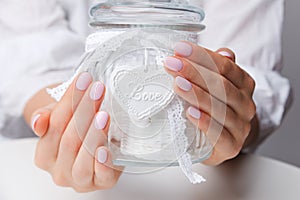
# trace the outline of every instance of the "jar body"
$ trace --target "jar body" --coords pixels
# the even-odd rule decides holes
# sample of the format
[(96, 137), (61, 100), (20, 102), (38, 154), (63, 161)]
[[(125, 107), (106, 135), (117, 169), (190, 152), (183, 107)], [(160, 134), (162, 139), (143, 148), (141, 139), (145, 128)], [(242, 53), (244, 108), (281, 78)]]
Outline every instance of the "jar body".
[[(188, 152), (193, 162), (199, 162), (207, 158), (210, 154), (212, 148), (204, 134), (185, 117), (186, 109), (190, 105), (177, 95), (176, 95), (173, 89), (173, 77), (165, 72), (164, 65), (164, 59), (168, 56), (172, 56), (174, 47), (177, 42), (184, 41), (197, 42), (198, 32), (172, 30), (159, 26), (160, 27), (118, 28), (107, 30), (100, 30), (88, 39), (89, 52), (81, 65), (81, 71), (88, 71), (94, 76), (94, 80), (101, 80), (106, 86), (106, 95), (101, 109), (110, 113), (110, 127), (108, 135), (108, 146), (111, 152), (114, 165), (133, 166), (162, 166), (177, 165), (179, 157)], [(103, 40), (104, 36), (108, 39)]]

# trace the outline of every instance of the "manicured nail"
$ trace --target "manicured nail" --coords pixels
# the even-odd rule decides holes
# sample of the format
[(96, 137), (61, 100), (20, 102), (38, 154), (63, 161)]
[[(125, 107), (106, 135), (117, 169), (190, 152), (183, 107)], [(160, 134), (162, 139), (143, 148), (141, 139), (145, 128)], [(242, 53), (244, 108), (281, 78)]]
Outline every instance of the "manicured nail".
[(182, 70), (183, 66), (183, 65), (182, 61), (176, 58), (172, 57), (167, 57), (165, 60), (165, 66), (169, 69), (173, 71), (174, 71), (178, 72)]
[(103, 94), (104, 90), (104, 85), (100, 82), (95, 82), (92, 86), (90, 91), (90, 95), (89, 93), (91, 99), (97, 101), (95, 100), (99, 100)]
[(192, 46), (187, 43), (183, 42), (179, 42), (174, 46), (176, 47), (174, 49), (176, 53), (180, 55), (185, 57), (189, 57), (192, 53), (193, 49)]
[(201, 112), (197, 109), (191, 106), (191, 107), (188, 108), (188, 114), (192, 117), (196, 119), (200, 119), (201, 115)]
[(109, 117), (107, 113), (103, 111), (101, 111), (97, 113), (95, 119), (95, 125), (96, 129), (101, 130), (102, 130), (106, 127), (108, 120)]
[(97, 158), (99, 163), (105, 163), (107, 161), (108, 155), (107, 150), (104, 148), (100, 148), (98, 149)]
[(176, 85), (181, 89), (187, 92), (191, 90), (192, 89), (192, 85), (189, 81), (182, 77), (178, 76), (175, 78)]
[(41, 114), (38, 114), (34, 116), (31, 123), (32, 130), (35, 131), (35, 128), (37, 120), (41, 117)]
[(91, 75), (87, 72), (82, 72), (84, 73), (81, 73), (77, 80), (76, 84), (76, 88), (79, 90), (83, 91), (87, 89), (92, 80), (92, 79)]
[(219, 54), (230, 59), (233, 59), (233, 57), (231, 53), (225, 51), (221, 51), (217, 53)]

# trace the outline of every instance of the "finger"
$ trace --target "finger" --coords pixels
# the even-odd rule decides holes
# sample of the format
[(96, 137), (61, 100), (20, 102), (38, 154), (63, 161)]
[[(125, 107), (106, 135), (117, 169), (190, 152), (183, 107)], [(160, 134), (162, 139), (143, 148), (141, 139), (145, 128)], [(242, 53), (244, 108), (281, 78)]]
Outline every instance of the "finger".
[(95, 167), (94, 184), (99, 187), (103, 189), (107, 189), (110, 188), (115, 185), (118, 179), (121, 174), (121, 168), (117, 168), (116, 166), (113, 166), (111, 154), (107, 148), (102, 146), (97, 149), (95, 157), (96, 157), (95, 163)]
[(220, 74), (232, 82), (237, 88), (244, 89), (249, 89), (249, 85), (252, 84), (253, 80), (248, 73), (247, 73), (237, 65), (229, 59), (228, 59), (221, 55), (199, 46), (188, 42), (178, 42), (175, 47), (175, 55), (186, 58), (197, 64), (206, 68), (210, 70)]
[(39, 141), (37, 145), (35, 157), (35, 161), (37, 165), (46, 170), (50, 170), (56, 160), (57, 155), (62, 134), (78, 105), (80, 101), (86, 90), (92, 81), (91, 75), (85, 72), (84, 72), (74, 79), (74, 80), (70, 86), (67, 90), (61, 101), (57, 103), (52, 112), (50, 118), (48, 132), (46, 132), (50, 134), (45, 134)]
[(216, 52), (221, 55), (233, 61), (234, 62), (236, 61), (236, 57), (234, 52), (231, 50), (227, 48), (221, 48), (216, 51)]
[(210, 163), (214, 160), (218, 164), (216, 161), (222, 161), (233, 157), (237, 155), (237, 154), (240, 150), (238, 144), (226, 128), (224, 128), (222, 124), (220, 124), (212, 118), (207, 114), (193, 107), (189, 107), (187, 110), (187, 118), (196, 126), (201, 130), (203, 131), (207, 138), (213, 146), (214, 149), (211, 157)]
[(32, 129), (36, 135), (40, 137), (44, 136), (48, 128), (50, 115), (50, 111), (41, 111), (36, 114), (34, 114), (31, 121), (31, 125)]
[[(241, 107), (245, 103), (243, 93), (240, 92), (238, 88), (225, 78), (219, 74), (213, 72), (197, 64), (182, 58), (178, 57), (177, 58), (173, 57), (167, 57), (165, 63), (166, 69), (168, 73), (175, 77), (181, 76), (188, 80), (192, 83), (198, 86), (221, 101), (229, 105), (233, 108), (237, 107)], [(180, 69), (179, 71), (175, 71), (175, 69)]]
[(207, 113), (215, 119), (219, 123), (224, 125), (233, 135), (233, 136), (239, 140), (241, 139), (240, 133), (243, 127), (244, 122), (238, 114), (230, 107), (226, 104), (213, 97), (199, 87), (191, 83), (185, 79), (181, 77), (176, 77), (175, 82), (174, 91), (185, 100), (195, 107)]
[(62, 175), (63, 174), (67, 179), (72, 177), (72, 167), (74, 163), (77, 156), (78, 152), (94, 117), (96, 112), (98, 111), (103, 99), (104, 95), (105, 89), (104, 85), (100, 82), (94, 82), (89, 88), (83, 97), (79, 104), (68, 125), (61, 139), (57, 158), (56, 167), (57, 172)]
[(93, 181), (94, 171), (94, 156), (96, 153), (96, 149), (100, 146), (106, 145), (107, 141), (107, 135), (109, 124), (109, 115), (105, 112), (101, 111), (96, 114), (93, 122), (90, 127), (82, 145), (80, 149), (77, 157), (73, 166), (72, 172), (72, 176), (75, 183), (79, 186), (84, 187), (88, 187), (94, 185)]
[(31, 121), (31, 127), (35, 134), (40, 137), (44, 136), (48, 129), (50, 116), (52, 111), (56, 104), (57, 103), (53, 103), (49, 105), (40, 109), (33, 113)]

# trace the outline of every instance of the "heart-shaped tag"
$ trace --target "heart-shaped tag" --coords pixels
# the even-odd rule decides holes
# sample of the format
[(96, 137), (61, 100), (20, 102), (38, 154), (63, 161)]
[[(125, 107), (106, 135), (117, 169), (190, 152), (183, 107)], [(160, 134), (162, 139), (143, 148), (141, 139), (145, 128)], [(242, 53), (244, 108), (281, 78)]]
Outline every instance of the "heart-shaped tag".
[(118, 102), (124, 110), (128, 113), (131, 118), (138, 120), (142, 120), (151, 117), (159, 112), (163, 109), (170, 103), (174, 96), (174, 92), (172, 88), (172, 77), (163, 70), (157, 69), (157, 66), (152, 67), (148, 66), (146, 71), (144, 67), (139, 67), (131, 70), (121, 69), (113, 73), (111, 77), (112, 89), (113, 95)]

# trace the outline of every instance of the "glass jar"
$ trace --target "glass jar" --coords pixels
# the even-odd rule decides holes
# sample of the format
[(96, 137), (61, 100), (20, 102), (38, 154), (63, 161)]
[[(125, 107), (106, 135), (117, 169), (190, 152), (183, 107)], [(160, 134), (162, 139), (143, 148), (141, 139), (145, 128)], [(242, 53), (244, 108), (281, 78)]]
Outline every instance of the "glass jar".
[(212, 147), (203, 133), (184, 117), (189, 104), (173, 92), (173, 77), (165, 72), (164, 65), (164, 58), (173, 55), (174, 45), (180, 41), (189, 41), (197, 44), (199, 32), (205, 28), (201, 23), (204, 17), (204, 13), (202, 9), (188, 5), (187, 1), (173, 0), (110, 0), (98, 4), (90, 9), (91, 20), (90, 25), (96, 32), (88, 37), (86, 47), (87, 53), (78, 71), (88, 71), (94, 76), (94, 80), (101, 80), (106, 86), (106, 95), (101, 109), (107, 111), (110, 115), (110, 127), (108, 135), (108, 146), (112, 154), (114, 165), (127, 166), (167, 166), (180, 164), (180, 158), (185, 154), (190, 156), (192, 162), (200, 162), (207, 158), (210, 154)]

